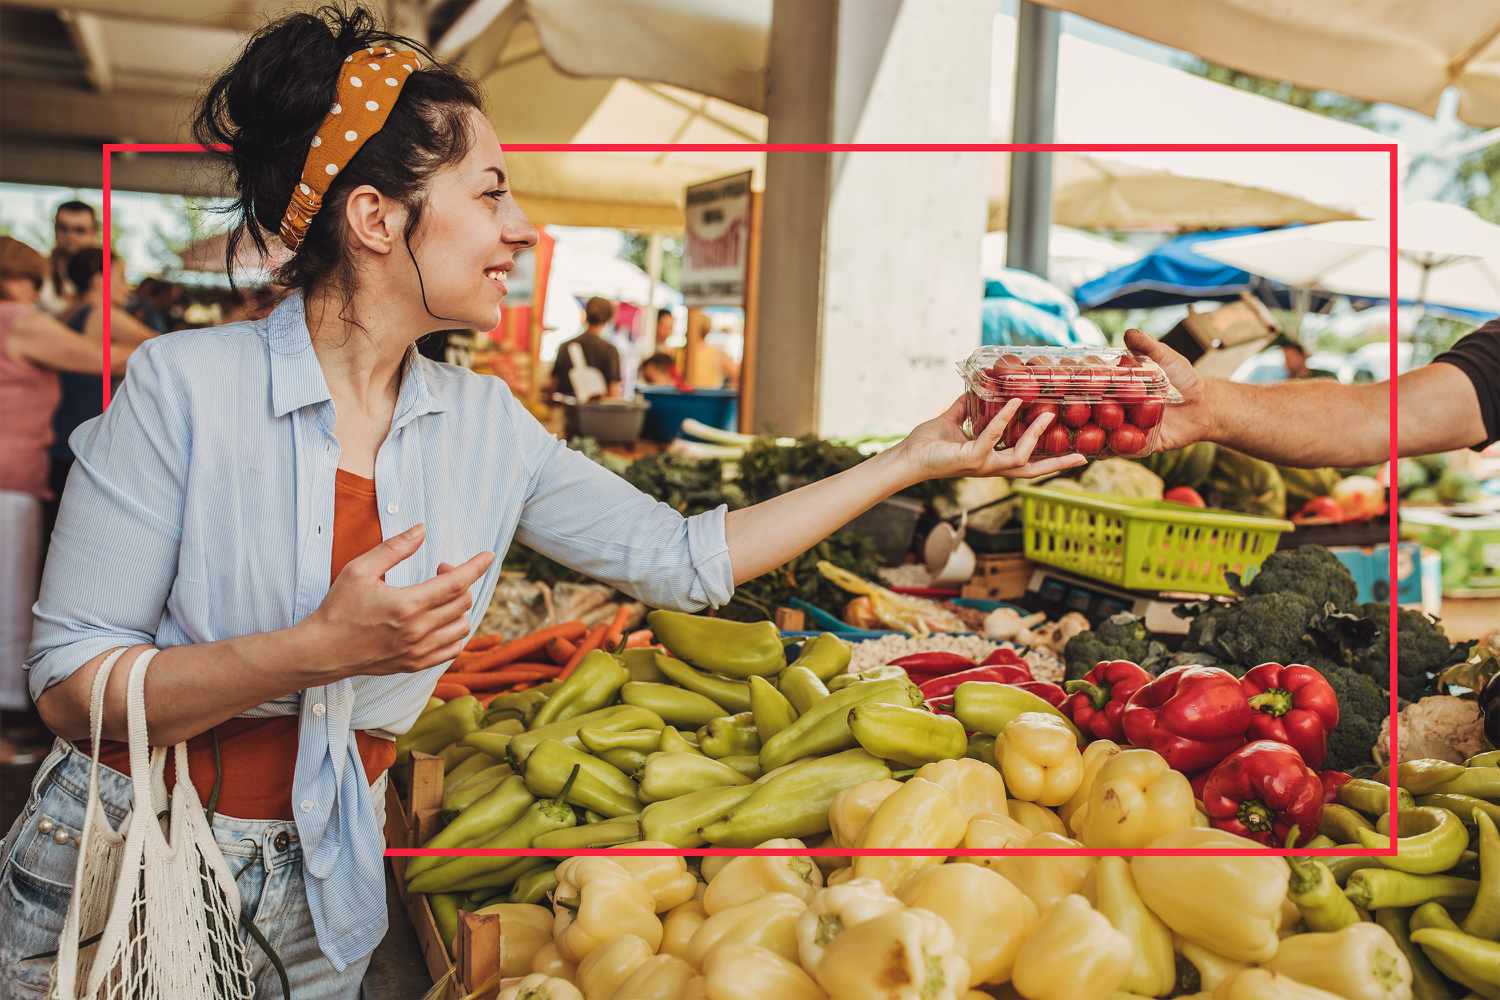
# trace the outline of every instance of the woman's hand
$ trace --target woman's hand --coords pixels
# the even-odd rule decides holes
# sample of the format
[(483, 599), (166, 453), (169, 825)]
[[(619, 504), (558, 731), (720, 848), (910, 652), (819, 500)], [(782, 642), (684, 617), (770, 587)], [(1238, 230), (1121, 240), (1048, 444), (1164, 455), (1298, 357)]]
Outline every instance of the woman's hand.
[(942, 478), (1004, 476), (1014, 478), (1031, 478), (1058, 472), (1085, 464), (1085, 457), (1076, 453), (1045, 458), (1033, 463), (1032, 455), (1039, 439), (1053, 420), (1052, 414), (1044, 414), (1028, 427), (1013, 447), (999, 448), (1005, 431), (1016, 417), (1021, 406), (1021, 400), (1011, 400), (973, 441), (964, 434), (965, 402), (961, 395), (941, 416), (920, 425), (897, 447), (903, 452), (917, 481)]
[(1216, 423), (1214, 412), (1209, 400), (1209, 385), (1182, 355), (1137, 329), (1129, 329), (1125, 335), (1126, 348), (1149, 358), (1160, 366), (1184, 400), (1181, 404), (1166, 406), (1155, 451), (1163, 451), (1186, 447), (1199, 441), (1214, 438)]
[(470, 630), (466, 617), (473, 604), (468, 588), (490, 567), (494, 553), (482, 552), (457, 567), (440, 563), (436, 577), (408, 587), (389, 586), (382, 578), (386, 572), (418, 551), (424, 538), (423, 525), (417, 525), (353, 559), (342, 569), (319, 608), (298, 627), (317, 637), (318, 647), (326, 651), (324, 662), (332, 680), (355, 675), (384, 675), (416, 672), (452, 659), (462, 650)]

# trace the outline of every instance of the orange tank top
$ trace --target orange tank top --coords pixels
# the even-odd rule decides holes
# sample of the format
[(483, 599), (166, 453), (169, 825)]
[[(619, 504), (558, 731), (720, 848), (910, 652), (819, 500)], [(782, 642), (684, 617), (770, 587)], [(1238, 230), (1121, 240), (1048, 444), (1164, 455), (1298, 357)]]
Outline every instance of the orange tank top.
[[(243, 819), (293, 820), (292, 787), (298, 743), (299, 716), (292, 715), (267, 718), (233, 718), (215, 727), (219, 740), (222, 781), (216, 812)], [(331, 578), (335, 579), (346, 563), (382, 542), (375, 482), (340, 469), (336, 472)], [(209, 732), (188, 740), (189, 771), (194, 785), (206, 805), (214, 782), (213, 742)], [(368, 781), (372, 783), (394, 763), (396, 754), (394, 741), (358, 731), (355, 738)], [(121, 741), (103, 741), (100, 762), (123, 773), (130, 774), (128, 747)], [(167, 779), (170, 786), (174, 769), (169, 757)], [(79, 746), (88, 753), (86, 741)]]

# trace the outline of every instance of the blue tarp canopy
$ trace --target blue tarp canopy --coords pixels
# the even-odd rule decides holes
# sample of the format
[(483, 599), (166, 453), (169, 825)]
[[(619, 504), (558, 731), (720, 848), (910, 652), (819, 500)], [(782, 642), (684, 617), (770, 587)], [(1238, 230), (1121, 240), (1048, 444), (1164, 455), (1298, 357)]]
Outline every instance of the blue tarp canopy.
[(1065, 347), (1085, 343), (1073, 326), (1079, 316), (1078, 307), (1066, 294), (1042, 278), (1020, 269), (1007, 268), (984, 282), (984, 300), (981, 307), (981, 345)]

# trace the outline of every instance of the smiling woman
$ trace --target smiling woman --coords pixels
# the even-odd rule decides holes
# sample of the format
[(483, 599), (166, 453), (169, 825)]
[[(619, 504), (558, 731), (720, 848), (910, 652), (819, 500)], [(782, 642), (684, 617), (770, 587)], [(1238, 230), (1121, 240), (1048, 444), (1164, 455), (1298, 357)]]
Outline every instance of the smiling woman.
[[(223, 851), (236, 853), (243, 917), (275, 913), (277, 952), (298, 1000), (356, 997), (373, 948), (386, 932), (380, 803), (394, 735), (407, 731), (490, 602), (503, 553), (516, 541), (656, 607), (692, 611), (727, 603), (736, 585), (793, 559), (883, 499), (925, 478), (967, 475), (1032, 476), (1082, 463), (1077, 454), (1030, 462), (1047, 417), (1002, 444), (1016, 406), (1001, 410), (975, 441), (964, 436), (962, 399), (878, 458), (758, 506), (685, 518), (551, 437), (500, 381), (421, 357), (414, 343), (431, 331), (495, 326), (514, 259), (538, 238), (509, 188), (505, 156), (472, 82), (410, 40), (384, 32), (367, 10), (328, 7), (289, 15), (262, 28), (204, 94), (194, 125), (199, 142), (224, 148), (237, 212), (225, 262), (246, 239), (263, 252), (275, 238), (293, 252), (275, 277), (293, 290), (267, 318), (153, 339), (136, 352), (112, 406), (72, 435), (77, 461), (68, 480), (38, 603), (27, 683), (45, 721), (60, 738), (39, 773), (25, 812), (0, 847), (0, 943), (0, 996), (41, 995), (50, 951), (66, 914), (90, 765), (87, 743), (91, 682), (111, 650), (159, 648), (146, 677), (146, 714), (153, 745), (188, 742), (190, 776), (204, 797), (223, 774), (213, 832)], [(131, 807), (129, 763), (116, 742), (125, 732), (125, 668), (111, 674), (104, 699), (99, 796), (114, 819)], [(281, 995), (268, 952), (250, 949), (256, 996)]]

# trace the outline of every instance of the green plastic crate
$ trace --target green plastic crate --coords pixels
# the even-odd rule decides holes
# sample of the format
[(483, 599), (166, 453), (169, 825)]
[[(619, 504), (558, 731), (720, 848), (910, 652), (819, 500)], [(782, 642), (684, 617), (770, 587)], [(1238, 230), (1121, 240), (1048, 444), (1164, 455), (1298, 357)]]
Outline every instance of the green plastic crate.
[(1288, 521), (1187, 507), (1178, 504), (1072, 492), (1022, 484), (1015, 489), (1023, 498), (1024, 553), (1028, 559), (1127, 589), (1226, 595), (1232, 593), (1226, 578), (1228, 572), (1249, 578), (1276, 548), (1279, 536), (1295, 527)]

